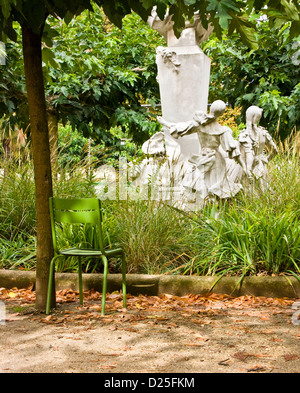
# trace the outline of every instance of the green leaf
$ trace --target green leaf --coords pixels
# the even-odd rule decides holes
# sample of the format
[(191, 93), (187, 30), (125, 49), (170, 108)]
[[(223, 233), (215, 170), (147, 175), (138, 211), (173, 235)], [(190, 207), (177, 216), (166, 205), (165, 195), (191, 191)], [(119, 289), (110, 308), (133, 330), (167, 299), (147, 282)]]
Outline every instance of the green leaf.
[(290, 33), (289, 38), (292, 39), (298, 37), (300, 34), (300, 21), (293, 21), (290, 28)]
[(4, 17), (4, 19), (8, 19), (10, 15), (11, 9), (12, 8), (11, 4), (15, 5), (16, 4), (16, 0), (0, 0), (0, 7), (2, 11), (2, 13)]
[(153, 5), (153, 0), (141, 0), (141, 2), (144, 8), (148, 9), (153, 7), (154, 3)]
[(291, 1), (285, 0), (281, 0), (280, 2), (284, 7), (285, 12), (289, 19), (294, 20), (298, 20), (298, 22), (300, 18), (299, 15), (299, 9), (297, 9), (296, 5), (290, 0)]
[(255, 96), (255, 94), (253, 93), (248, 93), (250, 94), (246, 94), (243, 96), (244, 100), (249, 101), (247, 102), (251, 102)]
[(122, 28), (122, 20), (124, 15), (119, 14), (112, 5), (113, 2), (109, 2), (111, 3), (107, 3), (103, 4), (103, 8), (104, 12), (111, 22), (113, 22), (117, 27)]
[(66, 16), (65, 14), (64, 20), (67, 25), (70, 23), (74, 16), (74, 14), (69, 11), (67, 11)]
[(192, 5), (196, 4), (197, 0), (184, 0), (184, 3), (189, 6)]
[(186, 6), (181, 2), (175, 3), (177, 4), (170, 7), (170, 11), (169, 11), (172, 16), (172, 20), (174, 21), (174, 27), (173, 25), (174, 33), (178, 39), (180, 35), (182, 30), (185, 26), (185, 17), (184, 17), (186, 10)]
[(221, 28), (226, 29), (228, 28), (228, 21), (233, 18), (232, 17), (230, 13), (231, 11), (240, 12), (240, 9), (235, 6), (235, 2), (228, 0), (219, 1), (217, 0), (208, 0), (209, 3), (207, 7), (207, 11), (215, 11), (216, 15), (215, 16), (219, 19), (219, 23), (221, 27)]
[(261, 10), (264, 5), (265, 1), (263, 0), (255, 0), (254, 3), (254, 7), (256, 11), (257, 11)]
[(47, 64), (49, 63), (53, 68), (57, 68), (58, 66), (57, 62), (55, 60), (55, 56), (53, 52), (49, 48), (45, 47), (42, 50), (42, 61), (46, 64)]
[(240, 24), (240, 25), (237, 26), (237, 31), (239, 32), (243, 43), (247, 45), (249, 47), (255, 50), (259, 50), (259, 46), (255, 38), (254, 32), (253, 29), (248, 27), (248, 26)]
[(17, 42), (18, 37), (17, 33), (13, 27), (12, 23), (9, 19), (9, 23), (5, 26), (4, 32), (7, 37), (14, 42)]
[(62, 94), (66, 97), (68, 97), (68, 89), (64, 86), (62, 86), (61, 89), (60, 88)]

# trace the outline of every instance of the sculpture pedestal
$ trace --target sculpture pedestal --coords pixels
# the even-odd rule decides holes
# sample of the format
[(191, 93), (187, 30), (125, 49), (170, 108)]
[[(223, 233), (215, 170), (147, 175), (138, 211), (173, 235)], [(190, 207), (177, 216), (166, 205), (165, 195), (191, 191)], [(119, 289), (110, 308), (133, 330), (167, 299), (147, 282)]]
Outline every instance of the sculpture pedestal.
[[(174, 46), (162, 47), (158, 47), (156, 60), (158, 68), (158, 78), (160, 91), (162, 110), (162, 116), (166, 121), (174, 123), (187, 121), (192, 119), (196, 111), (200, 111), (207, 112), (210, 70), (210, 60), (197, 45), (176, 46), (176, 42)], [(183, 155), (196, 154), (200, 153), (200, 147), (197, 135), (185, 136), (176, 141), (181, 145), (181, 151)]]

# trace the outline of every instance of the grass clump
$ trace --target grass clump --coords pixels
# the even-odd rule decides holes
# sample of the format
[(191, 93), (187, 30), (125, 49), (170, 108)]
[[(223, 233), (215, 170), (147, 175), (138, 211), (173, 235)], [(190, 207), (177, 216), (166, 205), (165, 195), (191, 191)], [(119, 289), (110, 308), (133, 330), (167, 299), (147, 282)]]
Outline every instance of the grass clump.
[(128, 268), (129, 272), (155, 274), (168, 272), (183, 264), (190, 259), (190, 251), (191, 234), (193, 223), (163, 202), (151, 200), (149, 201), (137, 200), (139, 201), (123, 201), (119, 203), (116, 212), (115, 230), (116, 236), (126, 253)]

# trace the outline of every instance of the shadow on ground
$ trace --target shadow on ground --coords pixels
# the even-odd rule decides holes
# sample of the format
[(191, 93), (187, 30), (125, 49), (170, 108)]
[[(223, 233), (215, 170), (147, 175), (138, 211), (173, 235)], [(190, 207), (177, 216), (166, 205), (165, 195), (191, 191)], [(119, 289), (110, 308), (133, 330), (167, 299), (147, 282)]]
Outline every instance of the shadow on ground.
[(4, 324), (0, 325), (0, 373), (51, 372), (60, 373), (69, 372), (124, 373), (245, 373), (273, 373), (295, 373), (300, 371), (300, 327), (293, 317), (296, 311), (292, 307), (297, 299), (274, 299), (261, 297), (243, 296), (235, 298), (225, 295), (210, 294), (206, 296), (190, 295), (179, 297), (165, 294), (160, 296), (128, 296), (127, 310), (122, 309), (122, 297), (118, 292), (107, 295), (107, 307), (105, 316), (101, 316), (101, 294), (94, 291), (86, 291), (84, 305), (79, 305), (77, 292), (66, 290), (57, 292), (58, 307), (49, 317), (34, 310), (34, 292), (30, 290), (2, 290), (0, 298), (5, 307), (6, 319)]

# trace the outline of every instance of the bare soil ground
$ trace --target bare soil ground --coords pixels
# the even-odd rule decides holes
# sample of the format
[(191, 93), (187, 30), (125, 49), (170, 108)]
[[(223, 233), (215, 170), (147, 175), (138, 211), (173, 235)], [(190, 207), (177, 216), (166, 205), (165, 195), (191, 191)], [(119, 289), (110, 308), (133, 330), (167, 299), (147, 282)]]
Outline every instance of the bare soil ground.
[(300, 373), (300, 327), (295, 318), (297, 310), (292, 308), (297, 299), (280, 299), (246, 296), (235, 298), (225, 295), (210, 294), (206, 296), (194, 295), (179, 297), (166, 294), (159, 296), (140, 295), (136, 297), (128, 295), (126, 310), (122, 308), (122, 296), (118, 293), (108, 294), (106, 315), (101, 317), (101, 294), (92, 290), (85, 293), (83, 307), (78, 304), (78, 293), (68, 290), (57, 292), (57, 309), (49, 316), (37, 312), (34, 307), (35, 295), (31, 288), (9, 290), (0, 288), (0, 305), (5, 312), (5, 321), (0, 322), (0, 373), (91, 373), (264, 373)]

